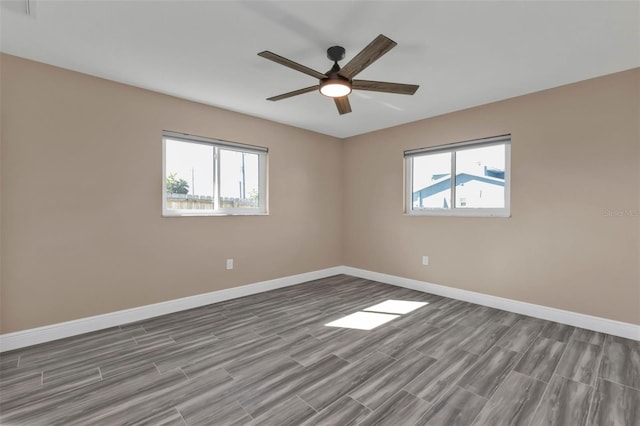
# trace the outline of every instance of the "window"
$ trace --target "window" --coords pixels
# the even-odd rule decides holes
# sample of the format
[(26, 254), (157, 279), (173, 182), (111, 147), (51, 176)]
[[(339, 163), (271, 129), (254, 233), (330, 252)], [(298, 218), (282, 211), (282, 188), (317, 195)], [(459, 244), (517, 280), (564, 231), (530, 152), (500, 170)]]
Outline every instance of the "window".
[(267, 148), (253, 146), (163, 131), (163, 216), (249, 215), (267, 214), (266, 185), (266, 164)]
[(428, 148), (405, 151), (406, 183), (405, 208), (406, 214), (423, 215), (466, 216), (486, 216), (509, 217), (510, 213), (510, 135), (496, 137)]

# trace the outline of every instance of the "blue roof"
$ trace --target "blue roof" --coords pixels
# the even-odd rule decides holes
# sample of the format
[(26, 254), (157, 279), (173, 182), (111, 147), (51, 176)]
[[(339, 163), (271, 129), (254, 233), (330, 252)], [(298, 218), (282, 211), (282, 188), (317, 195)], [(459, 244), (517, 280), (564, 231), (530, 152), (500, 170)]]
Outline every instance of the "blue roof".
[[(450, 177), (413, 192), (413, 201), (426, 198), (443, 191), (447, 190), (451, 188), (451, 179)], [(456, 183), (457, 185), (472, 181), (478, 181), (490, 184), (504, 187), (504, 181), (493, 178), (462, 173), (456, 176)]]

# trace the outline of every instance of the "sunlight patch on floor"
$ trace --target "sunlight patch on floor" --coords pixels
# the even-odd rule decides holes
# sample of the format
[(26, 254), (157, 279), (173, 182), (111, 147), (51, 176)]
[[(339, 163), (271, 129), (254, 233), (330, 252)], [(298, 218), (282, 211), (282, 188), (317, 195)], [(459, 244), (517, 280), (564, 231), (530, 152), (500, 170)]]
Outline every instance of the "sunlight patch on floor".
[(392, 299), (386, 301), (364, 309), (364, 311), (369, 311), (385, 313), (392, 314), (405, 314), (413, 311), (419, 308), (428, 304), (427, 302), (408, 301), (398, 300), (390, 300)]
[(364, 330), (371, 330), (400, 316), (396, 315), (367, 312), (356, 312), (329, 323), (325, 324), (325, 326), (346, 328)]
[(363, 310), (346, 316), (326, 324), (324, 326), (366, 330), (371, 330), (400, 316), (411, 312), (419, 308), (428, 304), (427, 302), (407, 301), (390, 299), (367, 308)]

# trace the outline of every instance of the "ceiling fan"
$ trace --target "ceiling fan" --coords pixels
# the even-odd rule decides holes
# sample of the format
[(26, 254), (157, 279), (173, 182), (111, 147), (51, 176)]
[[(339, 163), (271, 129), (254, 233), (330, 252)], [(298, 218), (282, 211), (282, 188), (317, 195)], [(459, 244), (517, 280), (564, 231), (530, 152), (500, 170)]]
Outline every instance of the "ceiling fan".
[(319, 79), (319, 84), (268, 98), (266, 100), (277, 101), (320, 89), (320, 93), (334, 99), (337, 109), (341, 115), (352, 112), (348, 96), (353, 90), (365, 90), (399, 94), (412, 95), (418, 90), (418, 85), (352, 79), (358, 74), (398, 44), (381, 33), (367, 46), (345, 65), (341, 68), (337, 63), (345, 58), (345, 49), (341, 46), (334, 46), (327, 49), (327, 57), (335, 63), (328, 72), (322, 73), (278, 55), (269, 51), (264, 51), (257, 54), (262, 57)]

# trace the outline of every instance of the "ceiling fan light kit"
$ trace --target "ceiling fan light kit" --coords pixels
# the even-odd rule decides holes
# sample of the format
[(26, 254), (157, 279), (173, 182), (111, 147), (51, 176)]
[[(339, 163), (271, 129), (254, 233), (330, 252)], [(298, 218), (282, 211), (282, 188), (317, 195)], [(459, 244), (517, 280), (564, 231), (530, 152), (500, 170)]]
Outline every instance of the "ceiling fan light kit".
[(331, 98), (346, 96), (352, 92), (351, 83), (346, 79), (338, 77), (336, 78), (331, 78), (331, 77), (320, 81), (319, 88), (320, 93), (328, 97), (333, 97)]
[(340, 46), (332, 46), (327, 51), (327, 57), (334, 62), (333, 68), (324, 74), (271, 52), (266, 50), (257, 54), (265, 58), (316, 78), (320, 81), (318, 85), (305, 88), (272, 97), (266, 100), (275, 101), (318, 90), (323, 95), (333, 98), (339, 113), (344, 114), (351, 112), (348, 96), (353, 89), (375, 91), (388, 93), (413, 95), (420, 86), (415, 85), (363, 80), (352, 80), (355, 76), (398, 44), (381, 34), (353, 58), (342, 69), (338, 64), (345, 56), (345, 49)]

